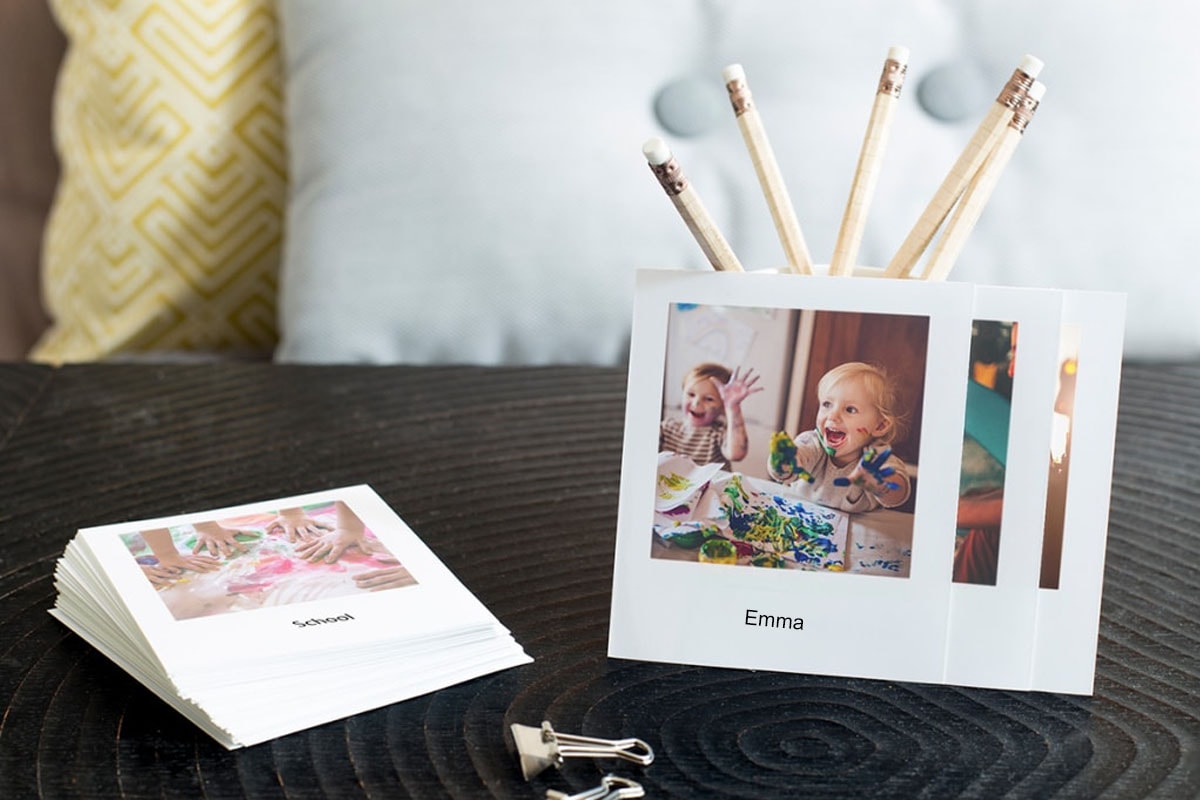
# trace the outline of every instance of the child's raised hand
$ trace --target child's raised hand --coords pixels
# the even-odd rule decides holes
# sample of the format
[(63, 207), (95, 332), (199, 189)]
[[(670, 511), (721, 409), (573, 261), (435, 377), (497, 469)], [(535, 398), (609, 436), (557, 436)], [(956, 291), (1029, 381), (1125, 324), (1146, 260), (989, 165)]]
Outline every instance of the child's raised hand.
[(727, 410), (732, 406), (737, 407), (752, 394), (763, 391), (763, 387), (755, 385), (759, 382), (759, 376), (755, 374), (751, 367), (742, 373), (740, 367), (735, 369), (728, 383), (720, 384), (715, 381), (718, 391)]
[(901, 489), (900, 484), (894, 479), (895, 469), (886, 464), (892, 452), (889, 446), (880, 451), (868, 446), (863, 452), (859, 463), (849, 476), (835, 479), (834, 484), (840, 486), (856, 485), (878, 494)]
[(768, 469), (772, 477), (779, 481), (784, 482), (797, 478), (812, 484), (814, 477), (796, 462), (797, 447), (793, 439), (785, 431), (778, 431), (771, 436)]

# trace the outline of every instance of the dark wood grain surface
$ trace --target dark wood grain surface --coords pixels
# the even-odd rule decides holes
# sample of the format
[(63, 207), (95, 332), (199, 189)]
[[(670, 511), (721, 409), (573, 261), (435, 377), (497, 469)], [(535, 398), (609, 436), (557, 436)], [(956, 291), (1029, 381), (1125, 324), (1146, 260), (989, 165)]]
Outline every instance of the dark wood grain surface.
[[(1096, 689), (1090, 698), (629, 662), (605, 657), (625, 389), (621, 370), (580, 368), (509, 369), (267, 366), (254, 364), (48, 367), (0, 363), (0, 798), (306, 797), (543, 797), (547, 788), (583, 790), (609, 768), (640, 779), (651, 797), (1197, 797), (1200, 789), (1200, 503), (1194, 468), (1200, 460), (1200, 365), (1125, 366)], [(53, 564), (78, 527), (173, 514), (362, 482), (369, 483), (413, 526), (457, 575), (512, 629), (535, 663), (243, 750), (227, 752), (50, 617)], [(508, 723), (546, 720), (567, 733), (645, 738), (659, 754), (650, 768), (575, 760), (526, 784), (504, 738)]]

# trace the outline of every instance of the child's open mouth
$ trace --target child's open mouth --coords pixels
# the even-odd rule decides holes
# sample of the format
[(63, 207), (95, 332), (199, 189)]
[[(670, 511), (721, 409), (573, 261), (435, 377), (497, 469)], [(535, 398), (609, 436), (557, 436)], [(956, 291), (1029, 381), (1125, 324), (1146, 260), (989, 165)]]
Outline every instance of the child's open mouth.
[(846, 432), (826, 428), (824, 431), (824, 437), (828, 445), (835, 448), (840, 447), (844, 442), (846, 438)]

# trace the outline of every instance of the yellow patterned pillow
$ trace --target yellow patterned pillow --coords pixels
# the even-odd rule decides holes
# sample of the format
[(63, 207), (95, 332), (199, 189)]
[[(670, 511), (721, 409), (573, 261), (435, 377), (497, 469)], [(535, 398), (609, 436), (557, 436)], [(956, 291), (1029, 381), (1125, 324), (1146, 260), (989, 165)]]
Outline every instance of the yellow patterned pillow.
[(286, 187), (286, 158), (282, 111), (282, 76), (273, 0), (213, 0), (181, 3), (176, 0), (50, 0), (69, 45), (56, 90), (54, 130), (63, 172), (46, 230), (43, 264), (44, 297), (54, 324), (30, 353), (33, 359), (52, 362), (95, 360), (121, 352), (214, 351), (270, 355), (276, 341), (276, 290)]

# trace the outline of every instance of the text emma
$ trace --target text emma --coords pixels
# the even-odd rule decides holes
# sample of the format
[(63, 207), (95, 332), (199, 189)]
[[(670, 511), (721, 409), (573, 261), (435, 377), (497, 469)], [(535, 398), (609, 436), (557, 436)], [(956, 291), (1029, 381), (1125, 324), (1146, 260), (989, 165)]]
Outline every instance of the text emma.
[(779, 616), (761, 613), (754, 609), (747, 609), (745, 613), (745, 625), (749, 626), (799, 630), (804, 630), (804, 621), (802, 617)]

